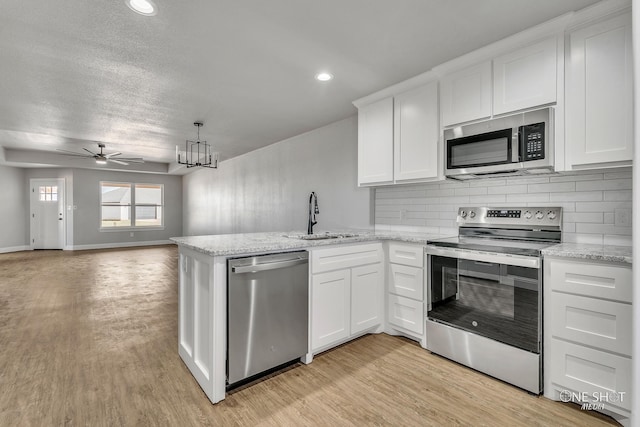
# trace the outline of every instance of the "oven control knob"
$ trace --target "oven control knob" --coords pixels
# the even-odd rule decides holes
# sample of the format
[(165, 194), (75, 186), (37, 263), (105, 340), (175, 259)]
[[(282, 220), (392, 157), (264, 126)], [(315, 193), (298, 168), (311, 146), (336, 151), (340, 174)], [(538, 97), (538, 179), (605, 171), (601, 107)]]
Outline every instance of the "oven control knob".
[(537, 211), (535, 215), (536, 219), (540, 220), (544, 218), (544, 214), (540, 211)]
[(475, 218), (476, 214), (475, 211), (470, 211), (469, 213), (469, 217), (471, 218)]
[(460, 212), (460, 216), (463, 218), (466, 218), (467, 216), (467, 212), (463, 210), (463, 211)]
[(527, 219), (527, 220), (532, 218), (532, 213), (530, 211), (526, 211), (524, 214), (524, 218)]
[(554, 220), (557, 216), (556, 212), (554, 211), (549, 211), (547, 215), (547, 216), (550, 220)]

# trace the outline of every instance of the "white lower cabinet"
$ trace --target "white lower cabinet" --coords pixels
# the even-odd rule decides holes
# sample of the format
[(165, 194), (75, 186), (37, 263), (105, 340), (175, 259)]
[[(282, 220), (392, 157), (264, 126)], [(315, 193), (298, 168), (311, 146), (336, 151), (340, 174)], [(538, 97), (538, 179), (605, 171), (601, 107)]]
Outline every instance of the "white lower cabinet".
[(350, 335), (350, 299), (351, 271), (347, 269), (313, 275), (312, 282), (312, 348), (316, 349), (346, 338)]
[(381, 324), (382, 320), (381, 310), (383, 274), (383, 266), (379, 263), (365, 266), (356, 267), (351, 270), (351, 334), (356, 334)]
[(422, 336), (424, 330), (423, 307), (423, 302), (391, 294), (388, 297), (388, 319), (389, 323), (395, 326)]
[(311, 250), (311, 342), (312, 352), (316, 353), (342, 343), (367, 331), (373, 331), (382, 324), (383, 307), (382, 300), (382, 293), (384, 273), (382, 243), (377, 243), (363, 244)]
[(388, 329), (393, 333), (395, 331), (419, 340), (424, 347), (426, 345), (425, 330), (424, 303), (425, 288), (424, 279), (424, 245), (395, 242), (389, 242), (388, 247), (388, 263), (387, 316)]
[(632, 271), (630, 265), (600, 262), (588, 260), (557, 258), (546, 258), (544, 262), (545, 275), (544, 282), (544, 382), (545, 396), (554, 400), (571, 401), (581, 404), (592, 404), (593, 408), (612, 416), (625, 425), (630, 416), (631, 402), (632, 306), (631, 301)]

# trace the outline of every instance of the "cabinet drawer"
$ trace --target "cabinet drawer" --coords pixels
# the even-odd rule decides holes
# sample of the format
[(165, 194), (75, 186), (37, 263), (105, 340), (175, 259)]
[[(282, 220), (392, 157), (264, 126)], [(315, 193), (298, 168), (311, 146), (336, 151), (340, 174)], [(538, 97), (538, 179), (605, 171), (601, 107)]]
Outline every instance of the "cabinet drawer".
[(630, 267), (618, 265), (612, 265), (572, 261), (561, 259), (545, 259), (545, 266), (551, 283), (545, 285), (556, 291), (572, 293), (599, 298), (628, 302), (632, 301), (632, 271)]
[(629, 410), (631, 409), (631, 359), (555, 339), (552, 339), (551, 374), (551, 379), (554, 384), (579, 392), (583, 392), (589, 395), (612, 392), (624, 393), (621, 400), (617, 402), (604, 402), (606, 406), (613, 405)]
[(389, 261), (393, 263), (422, 268), (424, 264), (424, 246), (420, 245), (415, 245), (396, 243), (391, 242), (388, 247), (389, 251)]
[(388, 295), (388, 322), (393, 325), (418, 334), (423, 334), (425, 320), (423, 314), (423, 303), (407, 298), (394, 295)]
[(354, 245), (336, 247), (325, 249), (310, 249), (311, 259), (311, 273), (317, 273), (353, 267), (363, 265), (382, 262), (383, 258), (381, 243)]
[(391, 263), (389, 266), (389, 292), (402, 296), (414, 299), (419, 301), (423, 301), (424, 289), (423, 272), (423, 268), (413, 267)]
[(631, 356), (632, 348), (632, 308), (630, 304), (600, 300), (588, 297), (552, 292), (550, 296), (551, 300), (551, 330), (553, 336), (567, 339), (609, 351)]

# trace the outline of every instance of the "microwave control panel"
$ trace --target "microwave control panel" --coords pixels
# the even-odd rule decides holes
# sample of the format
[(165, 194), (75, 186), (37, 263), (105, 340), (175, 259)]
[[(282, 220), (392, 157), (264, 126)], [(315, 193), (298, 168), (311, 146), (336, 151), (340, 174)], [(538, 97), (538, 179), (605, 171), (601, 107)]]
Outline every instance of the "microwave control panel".
[(521, 126), (519, 128), (521, 161), (528, 161), (544, 159), (545, 157), (545, 122)]

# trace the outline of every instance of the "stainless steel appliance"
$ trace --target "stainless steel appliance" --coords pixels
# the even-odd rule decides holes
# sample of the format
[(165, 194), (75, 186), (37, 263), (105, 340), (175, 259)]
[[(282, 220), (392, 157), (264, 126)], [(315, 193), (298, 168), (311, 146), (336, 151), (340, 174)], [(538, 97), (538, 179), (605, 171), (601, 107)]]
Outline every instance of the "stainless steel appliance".
[(460, 207), (457, 218), (459, 235), (453, 238), (429, 241), (426, 248), (428, 267), (427, 294), (426, 347), (431, 351), (537, 394), (542, 391), (542, 267), (541, 248), (561, 242), (562, 209), (558, 207), (494, 208), (481, 207)]
[(232, 259), (228, 260), (227, 369), (227, 382), (228, 388), (241, 384), (254, 377), (292, 361), (297, 360), (308, 352), (308, 252), (296, 252)]
[(482, 177), (505, 176), (552, 172), (554, 167), (553, 124), (553, 108), (544, 109), (521, 113), (445, 130), (444, 135), (446, 150), (446, 165), (445, 176), (459, 180)]

